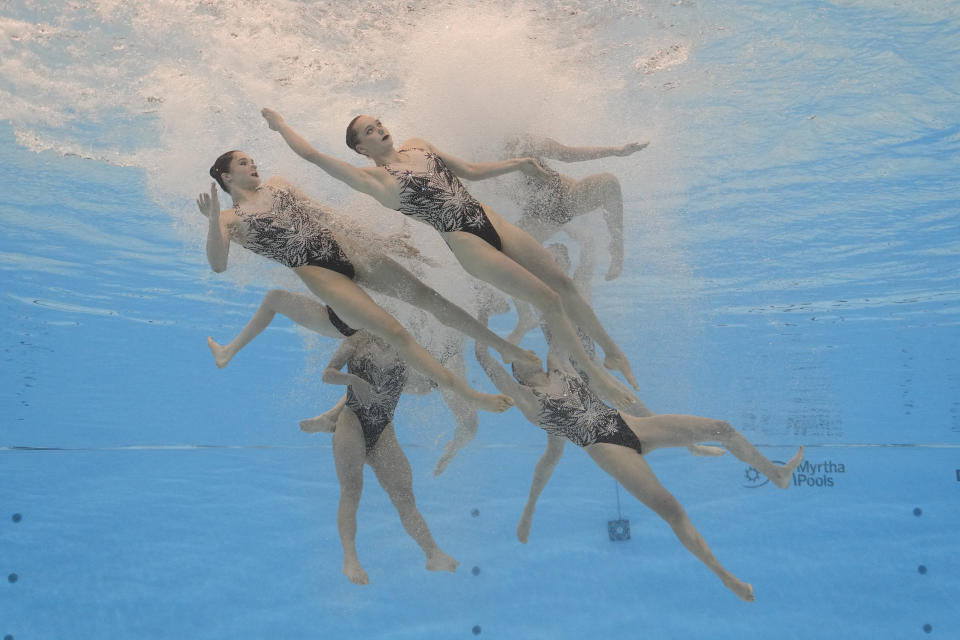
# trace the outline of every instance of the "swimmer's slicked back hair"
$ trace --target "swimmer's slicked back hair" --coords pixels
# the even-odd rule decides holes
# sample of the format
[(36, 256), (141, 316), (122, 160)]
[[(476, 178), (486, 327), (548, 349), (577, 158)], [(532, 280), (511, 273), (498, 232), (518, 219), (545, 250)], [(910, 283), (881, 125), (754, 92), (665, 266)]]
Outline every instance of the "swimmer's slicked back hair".
[(234, 154), (238, 153), (238, 150), (231, 150), (219, 156), (209, 170), (211, 176), (226, 193), (230, 193), (222, 179), (222, 174), (229, 171)]
[(351, 120), (346, 130), (346, 145), (357, 153), (360, 153), (357, 148), (359, 141), (359, 133), (355, 130), (354, 126), (356, 122), (362, 115), (358, 115)]

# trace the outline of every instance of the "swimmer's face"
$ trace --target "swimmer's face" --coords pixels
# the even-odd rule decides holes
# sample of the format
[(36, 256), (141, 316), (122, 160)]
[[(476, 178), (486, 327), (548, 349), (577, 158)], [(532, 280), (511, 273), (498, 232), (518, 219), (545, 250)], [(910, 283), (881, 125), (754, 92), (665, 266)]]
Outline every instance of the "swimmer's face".
[(363, 115), (355, 120), (353, 125), (357, 141), (356, 150), (364, 155), (374, 156), (393, 147), (393, 139), (389, 132), (378, 119), (371, 116)]
[(255, 189), (260, 186), (261, 181), (256, 164), (252, 158), (242, 151), (234, 152), (233, 157), (231, 161), (229, 171), (222, 174), (223, 180), (232, 191), (237, 188), (244, 189)]

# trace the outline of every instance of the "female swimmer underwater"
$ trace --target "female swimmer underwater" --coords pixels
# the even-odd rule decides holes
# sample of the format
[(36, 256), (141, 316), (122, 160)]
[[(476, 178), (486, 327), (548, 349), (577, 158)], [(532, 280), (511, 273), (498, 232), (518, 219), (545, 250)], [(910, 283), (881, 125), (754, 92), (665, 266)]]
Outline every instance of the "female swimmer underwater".
[(545, 161), (546, 157), (567, 163), (585, 161), (614, 156), (625, 157), (645, 148), (650, 144), (633, 142), (619, 146), (568, 146), (549, 138), (525, 134), (511, 137), (505, 145), (505, 152), (511, 156), (533, 156), (546, 171), (547, 176), (535, 175), (526, 176), (520, 188), (510, 190), (510, 194), (523, 213), (516, 225), (526, 231), (539, 242), (544, 243), (561, 229), (569, 229), (569, 224), (573, 219), (598, 209), (602, 210), (609, 236), (610, 263), (605, 279), (609, 281), (618, 277), (622, 269), (624, 254), (623, 229), (623, 197), (619, 180), (612, 173), (598, 173), (577, 179), (550, 168)]
[(634, 401), (634, 395), (601, 366), (590, 360), (580, 344), (574, 327), (579, 326), (596, 340), (605, 353), (605, 368), (620, 371), (635, 388), (636, 382), (626, 357), (606, 332), (590, 306), (577, 291), (572, 281), (555, 264), (549, 254), (535, 239), (470, 196), (457, 177), (482, 179), (517, 170), (539, 173), (543, 171), (532, 158), (489, 163), (467, 163), (441, 151), (425, 140), (411, 138), (397, 150), (389, 133), (376, 118), (358, 115), (347, 128), (347, 142), (351, 148), (374, 161), (376, 166), (360, 168), (319, 152), (291, 128), (277, 112), (266, 108), (261, 111), (271, 129), (278, 131), (296, 153), (354, 189), (371, 196), (383, 205), (428, 224), (438, 230), (458, 261), (468, 273), (537, 308), (555, 335), (560, 348), (580, 363), (596, 391), (616, 406), (627, 406)]
[[(299, 325), (325, 336), (337, 339), (344, 338), (343, 327), (334, 322), (331, 310), (314, 297), (276, 289), (267, 293), (255, 313), (235, 338), (225, 345), (221, 345), (208, 336), (208, 343), (218, 367), (225, 367), (239, 351), (269, 326), (277, 313), (285, 316)], [(478, 430), (478, 418), (475, 408), (461, 396), (448, 389), (440, 388), (439, 392), (456, 420), (456, 431), (434, 469), (434, 476), (442, 473), (457, 453), (472, 440)], [(436, 357), (443, 366), (461, 376), (466, 374), (461, 334), (451, 331), (443, 342)], [(345, 405), (345, 396), (337, 402), (334, 407), (320, 415), (301, 422), (301, 429), (307, 432), (327, 431), (333, 432), (341, 411)]]
[(583, 447), (598, 466), (612, 476), (633, 495), (667, 522), (683, 545), (719, 577), (724, 585), (745, 601), (754, 601), (753, 586), (737, 578), (719, 563), (678, 500), (659, 483), (644, 456), (655, 449), (669, 447), (686, 447), (698, 455), (718, 455), (723, 451), (715, 447), (703, 447), (698, 444), (707, 441), (719, 442), (725, 449), (769, 478), (780, 488), (788, 488), (793, 471), (803, 458), (803, 446), (786, 465), (776, 465), (764, 456), (726, 421), (687, 415), (663, 414), (640, 417), (617, 411), (606, 405), (584, 385), (571, 364), (548, 354), (549, 375), (538, 369), (528, 369), (522, 365), (514, 365), (514, 376), (510, 375), (491, 357), (486, 349), (478, 345), (476, 351), (477, 359), (497, 388), (514, 399), (515, 405), (530, 421), (548, 433), (547, 451), (537, 464), (529, 497), (517, 529), (517, 537), (524, 543), (528, 538), (536, 501), (560, 457), (565, 440)]
[(496, 345), (507, 361), (526, 360), (539, 364), (537, 357), (502, 340), (467, 313), (424, 285), (398, 263), (372, 248), (375, 243), (359, 243), (336, 231), (338, 213), (313, 201), (279, 176), (262, 182), (253, 159), (241, 151), (232, 151), (219, 156), (209, 173), (233, 199), (233, 208), (221, 211), (215, 183), (209, 194), (201, 193), (197, 205), (209, 221), (206, 245), (208, 261), (215, 272), (223, 272), (227, 267), (230, 242), (235, 241), (250, 250), (291, 268), (314, 294), (327, 302), (331, 322), (346, 334), (353, 328), (368, 330), (396, 348), (406, 362), (442, 387), (454, 390), (481, 409), (498, 412), (509, 408), (511, 401), (502, 395), (485, 394), (470, 388), (464, 379), (451, 373), (416, 342), (405, 328), (359, 287), (361, 283), (375, 291), (410, 302), (432, 313), (442, 322), (455, 327), (477, 339)]

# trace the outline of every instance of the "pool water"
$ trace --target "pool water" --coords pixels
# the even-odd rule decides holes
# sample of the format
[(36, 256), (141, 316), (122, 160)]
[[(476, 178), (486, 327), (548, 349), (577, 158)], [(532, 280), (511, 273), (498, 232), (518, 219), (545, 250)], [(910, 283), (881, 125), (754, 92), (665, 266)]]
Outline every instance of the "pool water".
[[(566, 2), (196, 3), (0, 3), (1, 296), (0, 539), (0, 637), (18, 640), (72, 638), (581, 638), (585, 637), (740, 638), (774, 633), (783, 638), (960, 638), (956, 541), (960, 515), (960, 95), (960, 11), (954, 2)], [(656, 451), (647, 458), (662, 483), (679, 499), (721, 563), (756, 587), (756, 603), (742, 603), (676, 540), (669, 527), (601, 472), (584, 452), (569, 445), (539, 503), (528, 544), (517, 543), (515, 530), (545, 438), (517, 412), (481, 415), (479, 435), (438, 478), (431, 472), (453, 430), (453, 419), (436, 394), (402, 399), (395, 426), (413, 469), (417, 502), (440, 546), (461, 562), (456, 574), (432, 574), (369, 471), (358, 517), (358, 550), (372, 583), (362, 588), (345, 580), (336, 525), (338, 490), (329, 435), (301, 433), (296, 422), (329, 408), (342, 391), (319, 381), (335, 345), (279, 319), (224, 370), (215, 368), (204, 339), (227, 340), (241, 328), (269, 288), (300, 287), (285, 271), (236, 249), (226, 274), (210, 273), (203, 250), (204, 224), (193, 199), (210, 184), (205, 169), (221, 151), (239, 146), (255, 153), (264, 174), (284, 174), (324, 201), (389, 230), (399, 221), (296, 159), (259, 120), (259, 106), (276, 106), (321, 148), (360, 164), (341, 143), (343, 126), (355, 112), (377, 112), (400, 138), (422, 135), (463, 158), (494, 159), (505, 134), (524, 129), (583, 146), (649, 140), (651, 146), (634, 156), (555, 166), (572, 175), (612, 171), (624, 187), (627, 255), (623, 276), (605, 283), (603, 257), (593, 284), (593, 307), (633, 363), (645, 403), (655, 411), (726, 419), (773, 460), (786, 460), (801, 443), (808, 451), (787, 492), (778, 490), (732, 456), (693, 459), (685, 450)], [(472, 291), (433, 235), (412, 227), (413, 237), (445, 267), (424, 272), (426, 282), (469, 307)], [(510, 219), (509, 180), (497, 179), (470, 188)], [(607, 526), (628, 519), (630, 539), (611, 541)], [(513, 327), (511, 313), (492, 322), (502, 336)], [(491, 388), (473, 364), (467, 376), (476, 387)], [(543, 338), (532, 332), (524, 344), (543, 353)], [(601, 224), (596, 213), (577, 224)]]

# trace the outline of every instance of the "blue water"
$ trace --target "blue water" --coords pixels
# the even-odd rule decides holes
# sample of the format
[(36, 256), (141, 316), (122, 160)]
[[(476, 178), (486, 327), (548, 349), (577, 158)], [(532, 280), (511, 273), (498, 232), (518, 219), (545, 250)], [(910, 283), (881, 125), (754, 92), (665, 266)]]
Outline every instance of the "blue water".
[[(0, 303), (0, 577), (0, 638), (577, 638), (605, 636), (669, 638), (818, 637), (868, 638), (959, 637), (957, 539), (960, 478), (960, 10), (954, 2), (695, 2), (356, 3), (200, 4), (173, 1), (139, 5), (79, 1), (62, 8), (20, 1), (0, 5), (0, 264), (4, 285)], [(576, 145), (652, 141), (636, 156), (561, 167), (573, 175), (612, 171), (623, 183), (628, 225), (626, 269), (618, 281), (593, 283), (594, 307), (635, 365), (643, 400), (654, 410), (726, 418), (775, 461), (806, 444), (808, 461), (786, 493), (761, 483), (735, 458), (692, 458), (684, 451), (658, 451), (647, 458), (663, 484), (678, 497), (720, 561), (756, 587), (757, 602), (741, 603), (677, 542), (669, 528), (570, 446), (541, 499), (527, 546), (513, 535), (545, 437), (516, 413), (482, 416), (479, 435), (438, 478), (431, 474), (454, 423), (436, 395), (403, 399), (396, 430), (412, 465), (418, 504), (440, 545), (461, 562), (457, 574), (430, 574), (371, 473), (359, 512), (358, 549), (372, 584), (358, 588), (343, 578), (335, 518), (338, 491), (328, 435), (303, 435), (296, 422), (326, 409), (340, 394), (318, 379), (334, 346), (279, 320), (223, 370), (214, 367), (204, 338), (227, 339), (240, 329), (269, 287), (297, 287), (285, 272), (234, 250), (227, 274), (209, 272), (193, 198), (208, 185), (205, 169), (220, 151), (239, 145), (256, 151), (264, 174), (282, 173), (334, 205), (391, 225), (394, 219), (304, 166), (258, 122), (260, 104), (278, 106), (320, 145), (356, 162), (341, 148), (342, 124), (357, 110), (381, 114), (400, 137), (423, 135), (463, 157), (494, 158), (499, 134), (530, 129)], [(425, 278), (453, 298), (470, 301), (465, 287), (445, 271)], [(507, 218), (516, 215), (495, 181), (475, 186)], [(631, 540), (612, 543), (606, 525), (617, 517), (631, 520)], [(415, 237), (442, 259), (434, 238), (418, 231)], [(493, 328), (505, 335), (513, 319), (503, 315)], [(487, 385), (477, 367), (469, 380)]]

